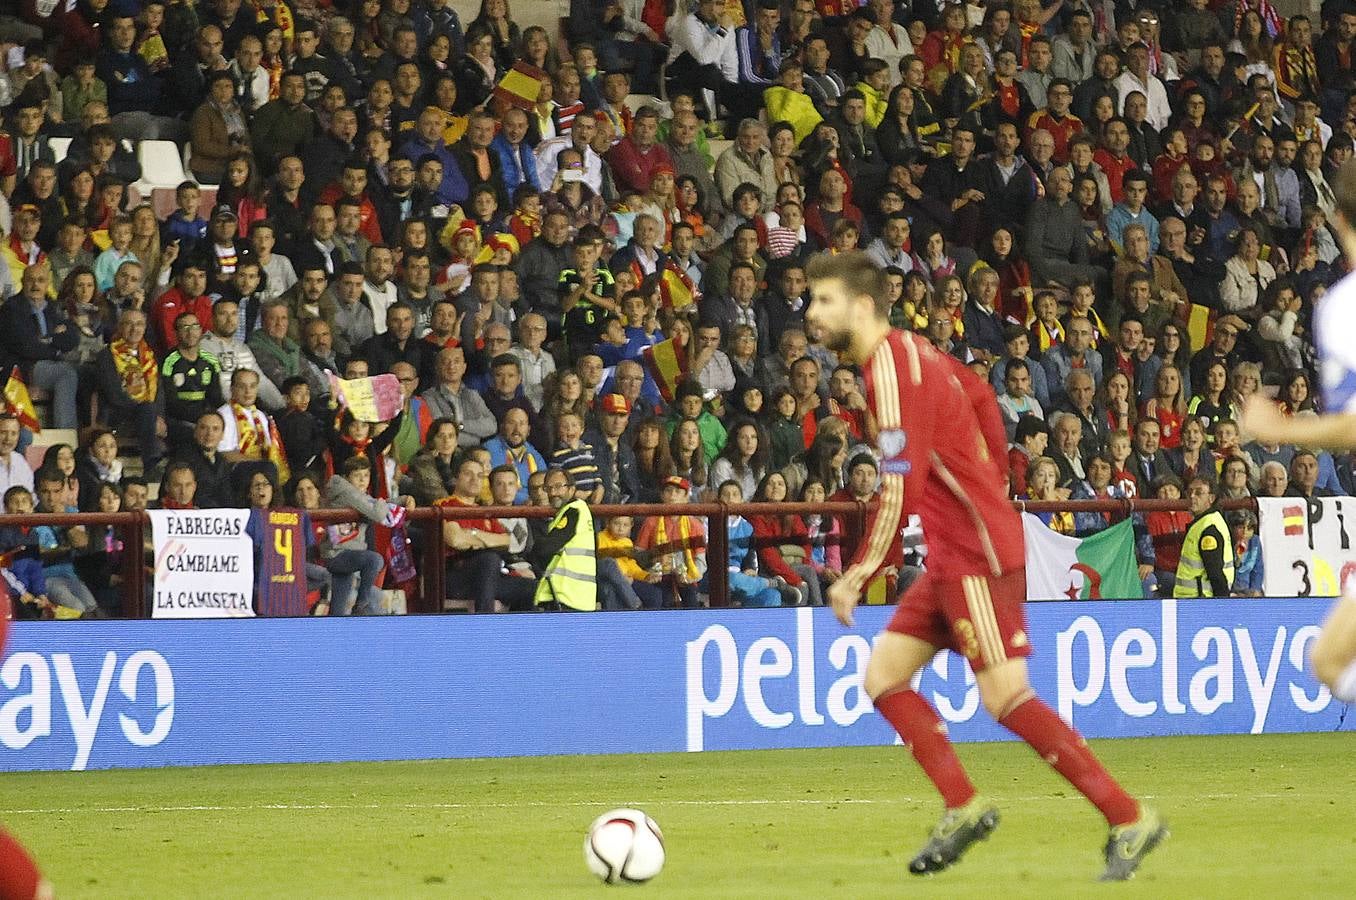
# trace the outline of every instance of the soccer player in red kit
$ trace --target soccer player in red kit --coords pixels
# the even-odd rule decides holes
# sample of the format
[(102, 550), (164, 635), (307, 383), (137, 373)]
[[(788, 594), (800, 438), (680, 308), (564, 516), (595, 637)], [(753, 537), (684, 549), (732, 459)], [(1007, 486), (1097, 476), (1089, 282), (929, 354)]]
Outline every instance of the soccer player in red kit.
[(1025, 582), (1023, 533), (1020, 519), (1006, 495), (1004, 428), (992, 389), (954, 359), (915, 335), (890, 328), (885, 276), (862, 252), (816, 257), (807, 268), (812, 292), (806, 320), (820, 328), (827, 346), (863, 369), (868, 403), (877, 420), (882, 482), (879, 507), (852, 563), (827, 593), (838, 618), (849, 627), (864, 587), (882, 568), (903, 562), (890, 556), (906, 514), (920, 514), (929, 549), (926, 572), (905, 591), (889, 624), (874, 646), (865, 677), (865, 689), (942, 795), (946, 811), (909, 869), (917, 875), (938, 872), (957, 862), (968, 847), (997, 827), (998, 809), (978, 795), (958, 759), (935, 710), (910, 686), (911, 678), (943, 648), (963, 653), (974, 670), (984, 707), (1001, 724), (1023, 739), (1102, 812), (1110, 826), (1103, 880), (1125, 880), (1167, 833), (1157, 813), (1130, 797), (1100, 764), (1083, 739), (1031, 690), (1025, 659), (1031, 652), (1024, 621)]
[[(50, 884), (43, 879), (32, 859), (20, 844), (0, 827), (0, 900), (42, 900), (53, 896)], [(3, 658), (3, 650), (9, 623), (10, 603), (8, 595), (0, 592), (0, 658)]]

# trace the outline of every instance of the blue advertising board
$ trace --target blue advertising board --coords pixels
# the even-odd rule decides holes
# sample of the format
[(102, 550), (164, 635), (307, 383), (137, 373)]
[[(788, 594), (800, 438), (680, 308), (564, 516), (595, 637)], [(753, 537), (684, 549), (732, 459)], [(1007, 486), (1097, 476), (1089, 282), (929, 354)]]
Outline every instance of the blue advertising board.
[[(871, 640), (892, 610), (861, 608), (856, 629), (843, 629), (826, 609), (694, 611), (615, 614), (59, 623), (17, 623), (0, 672), (0, 770), (46, 770), (249, 763), (685, 751), (887, 744), (895, 737), (860, 689)], [(1341, 729), (1345, 710), (1306, 670), (1306, 655), (1330, 600), (1231, 600), (1219, 601), (1031, 604), (1028, 608), (1034, 687), (1068, 720), (1090, 737), (1318, 731)], [(918, 688), (937, 707), (958, 742), (1009, 738), (982, 710), (972, 674), (960, 658), (947, 653), (922, 672)]]

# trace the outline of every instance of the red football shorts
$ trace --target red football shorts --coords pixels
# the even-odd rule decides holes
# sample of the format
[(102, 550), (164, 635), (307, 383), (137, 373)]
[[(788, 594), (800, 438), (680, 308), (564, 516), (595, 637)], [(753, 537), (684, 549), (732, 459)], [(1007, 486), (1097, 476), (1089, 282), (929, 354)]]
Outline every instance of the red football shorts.
[(974, 671), (980, 671), (1014, 657), (1026, 657), (1032, 653), (1025, 626), (1024, 606), (1026, 590), (1024, 570), (1019, 568), (997, 577), (973, 576), (942, 578), (926, 573), (914, 581), (901, 597), (886, 630), (915, 637), (941, 648), (948, 648), (964, 655)]

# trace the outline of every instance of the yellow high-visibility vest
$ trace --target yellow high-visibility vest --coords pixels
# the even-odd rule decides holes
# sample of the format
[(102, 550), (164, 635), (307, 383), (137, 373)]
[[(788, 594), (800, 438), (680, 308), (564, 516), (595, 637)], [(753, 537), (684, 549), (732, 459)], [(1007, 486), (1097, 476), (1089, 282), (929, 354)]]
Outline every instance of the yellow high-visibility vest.
[(586, 503), (576, 498), (560, 508), (547, 530), (552, 531), (565, 527), (567, 511), (573, 508), (578, 511), (576, 528), (566, 543), (548, 565), (538, 586), (534, 600), (536, 604), (555, 602), (579, 611), (593, 611), (597, 609), (597, 573), (596, 548), (593, 517)]
[[(1190, 598), (1213, 597), (1213, 592), (1202, 557), (1202, 550), (1214, 551), (1217, 547), (1201, 545), (1203, 540), (1208, 542), (1219, 541), (1222, 546), (1226, 582), (1231, 586), (1234, 578), (1235, 568), (1234, 548), (1229, 528), (1221, 512), (1214, 510), (1196, 519), (1189, 527), (1184, 539), (1174, 589), (1174, 598)], [(1218, 529), (1218, 536), (1203, 534), (1211, 525)]]

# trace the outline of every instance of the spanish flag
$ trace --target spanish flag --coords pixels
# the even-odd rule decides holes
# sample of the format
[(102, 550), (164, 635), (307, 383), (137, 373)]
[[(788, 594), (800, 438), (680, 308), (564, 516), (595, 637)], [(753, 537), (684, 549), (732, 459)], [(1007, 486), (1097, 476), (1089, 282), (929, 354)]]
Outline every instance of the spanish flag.
[(645, 348), (642, 353), (643, 364), (653, 378), (662, 397), (668, 402), (673, 402), (678, 384), (687, 375), (688, 365), (688, 357), (683, 343), (675, 336)]
[(701, 296), (690, 277), (679, 268), (677, 264), (670, 260), (665, 265), (659, 287), (662, 301), (665, 306), (677, 312), (685, 309)]
[(515, 107), (529, 111), (533, 108), (537, 101), (541, 90), (542, 84), (549, 76), (542, 70), (523, 62), (516, 62), (494, 89), (493, 94), (494, 98)]
[(1282, 511), (1283, 521), (1283, 533), (1287, 536), (1298, 536), (1304, 533), (1306, 519), (1304, 506), (1284, 506)]
[(1201, 304), (1192, 303), (1188, 323), (1188, 332), (1192, 354), (1200, 351), (1211, 340), (1214, 322), (1214, 312)]
[(20, 369), (16, 364), (12, 369), (4, 390), (5, 405), (8, 411), (16, 416), (22, 426), (35, 433), (40, 433), (42, 429)]

